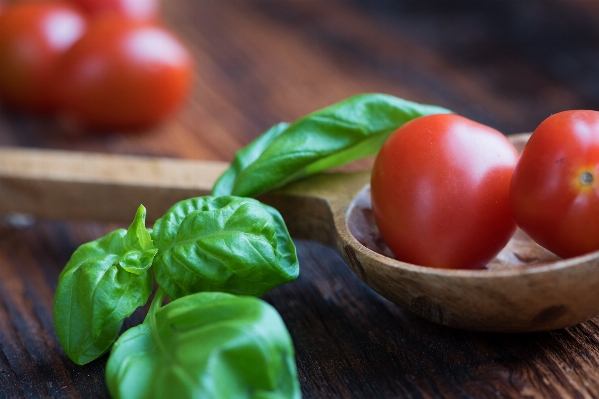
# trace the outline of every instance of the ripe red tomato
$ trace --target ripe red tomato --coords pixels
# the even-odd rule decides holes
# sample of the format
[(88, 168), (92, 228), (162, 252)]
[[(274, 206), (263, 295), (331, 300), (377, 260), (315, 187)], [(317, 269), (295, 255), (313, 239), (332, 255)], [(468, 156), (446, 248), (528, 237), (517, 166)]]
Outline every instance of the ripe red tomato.
[(562, 258), (572, 257), (599, 250), (599, 111), (574, 110), (557, 113), (544, 120), (535, 130), (525, 147), (513, 175), (510, 192), (510, 203), (516, 221), (520, 228), (539, 244)]
[(85, 32), (86, 20), (75, 8), (59, 3), (32, 2), (5, 6), (0, 17), (0, 97), (8, 102), (18, 106), (37, 111), (48, 111), (56, 105), (51, 84), (56, 65), (63, 53)]
[(149, 23), (132, 21), (112, 16), (108, 18), (101, 18), (91, 23), (86, 34), (65, 55), (57, 81), (62, 106), (66, 115), (80, 124), (93, 129), (135, 129), (154, 124), (173, 114), (182, 104), (190, 92), (194, 73), (192, 58), (185, 46), (170, 32), (159, 26)]
[(511, 176), (518, 157), (516, 149), (501, 133), (489, 127), (453, 114), (441, 114), (417, 118), (400, 127), (384, 144), (376, 158), (372, 173), (371, 184), (372, 205), (374, 217), (383, 239), (399, 260), (413, 264), (443, 268), (460, 268), (464, 269), (481, 268), (493, 258), (508, 242), (515, 229), (515, 224), (509, 209), (509, 188)]
[(159, 0), (70, 0), (71, 3), (79, 7), (87, 13), (85, 14), (95, 17), (109, 13), (115, 13), (132, 19), (141, 20), (154, 20), (158, 19), (159, 13)]

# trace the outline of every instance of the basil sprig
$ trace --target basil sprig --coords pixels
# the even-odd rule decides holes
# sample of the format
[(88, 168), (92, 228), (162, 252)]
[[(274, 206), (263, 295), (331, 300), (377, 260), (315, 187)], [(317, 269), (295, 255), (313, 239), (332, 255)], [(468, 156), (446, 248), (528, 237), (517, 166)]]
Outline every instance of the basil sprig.
[(233, 162), (216, 183), (213, 189), (213, 196), (234, 195), (251, 197), (282, 186), (298, 179), (366, 157), (376, 154), (388, 136), (400, 126), (411, 120), (424, 115), (452, 112), (437, 106), (420, 104), (383, 94), (362, 94), (350, 98), (306, 116), (291, 124), (281, 123), (274, 126), (256, 140), (237, 153)]
[(84, 244), (76, 250), (59, 276), (59, 283), (55, 294), (54, 311), (55, 329), (59, 340), (67, 355), (77, 364), (85, 364), (99, 357), (113, 344), (125, 318), (129, 316), (139, 307), (146, 303), (152, 290), (152, 275), (149, 269), (157, 250), (153, 245), (151, 237), (144, 224), (146, 211), (144, 207), (140, 206), (131, 225), (128, 230), (119, 229), (100, 239)]
[(301, 395), (297, 378), (292, 341), (282, 320), (274, 308), (257, 298), (219, 293), (199, 293), (180, 298), (160, 308), (163, 297), (159, 289), (144, 323), (125, 332), (115, 344), (106, 368), (107, 385), (112, 396), (116, 398), (262, 398), (299, 399)]
[(253, 199), (230, 196), (194, 198), (182, 201), (170, 208), (163, 217), (156, 222), (153, 229), (154, 242), (159, 251), (154, 262), (154, 271), (157, 282), (172, 300), (197, 292), (214, 291), (259, 296), (279, 285), (297, 279), (299, 268), (295, 248), (283, 220), (278, 211)]
[(55, 297), (54, 310), (55, 327), (60, 343), (69, 357), (78, 364), (85, 364), (100, 356), (110, 348), (121, 328), (123, 320), (147, 302), (153, 286), (152, 266), (158, 283), (172, 299), (200, 292), (217, 291), (258, 296), (279, 285), (296, 279), (299, 273), (295, 247), (278, 211), (253, 199), (229, 196), (194, 198), (176, 203), (155, 225), (151, 235), (145, 227), (145, 208), (141, 206), (128, 230), (120, 229), (78, 248), (60, 275)]

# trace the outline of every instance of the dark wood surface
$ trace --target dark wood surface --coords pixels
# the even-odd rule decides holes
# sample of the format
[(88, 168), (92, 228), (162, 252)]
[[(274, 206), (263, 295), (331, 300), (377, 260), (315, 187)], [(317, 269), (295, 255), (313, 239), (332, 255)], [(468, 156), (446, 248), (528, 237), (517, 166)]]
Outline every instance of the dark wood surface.
[[(550, 113), (576, 108), (599, 109), (599, 4), (593, 0), (561, 1), (344, 1), (164, 0), (165, 23), (180, 34), (193, 50), (198, 67), (194, 96), (178, 117), (146, 133), (133, 135), (117, 132), (103, 136), (89, 136), (65, 131), (56, 120), (29, 116), (0, 107), (0, 145), (50, 148), (230, 161), (236, 151), (274, 123), (291, 120), (359, 92), (383, 92), (421, 102), (441, 105), (507, 133), (530, 131)], [(300, 381), (304, 398), (599, 398), (599, 318), (566, 330), (522, 335), (482, 334), (449, 329), (421, 320), (375, 294), (355, 276), (331, 247), (296, 239), (301, 267), (299, 280), (276, 289), (264, 297), (279, 310), (293, 338)], [(111, 231), (117, 225), (44, 220), (19, 229), (3, 219), (0, 229), (0, 397), (107, 398), (104, 380), (105, 357), (85, 366), (75, 366), (59, 347), (53, 328), (52, 303), (59, 273), (77, 246)], [(141, 322), (144, 312), (139, 310), (127, 322), (128, 327)]]

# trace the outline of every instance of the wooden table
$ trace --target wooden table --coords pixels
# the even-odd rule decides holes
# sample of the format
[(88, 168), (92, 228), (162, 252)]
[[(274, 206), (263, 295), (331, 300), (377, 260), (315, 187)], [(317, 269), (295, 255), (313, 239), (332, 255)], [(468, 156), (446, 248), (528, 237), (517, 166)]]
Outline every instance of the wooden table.
[[(193, 97), (177, 118), (141, 135), (117, 133), (104, 136), (86, 136), (65, 132), (56, 121), (0, 108), (0, 145), (33, 147), (229, 161), (237, 150), (279, 120), (289, 121), (359, 92), (384, 92), (416, 101), (441, 105), (509, 134), (530, 130), (551, 113), (574, 108), (599, 109), (599, 4), (590, 0), (564, 1), (342, 1), (164, 0), (165, 22), (180, 34), (192, 48), (197, 64), (197, 79)], [(294, 340), (300, 381), (305, 398), (384, 398), (391, 397), (504, 398), (599, 397), (599, 319), (560, 331), (520, 335), (484, 334), (453, 330), (419, 319), (377, 295), (355, 276), (331, 247), (296, 239), (301, 267), (299, 280), (276, 289), (263, 297), (279, 310)], [(117, 224), (44, 220), (20, 229), (4, 221), (0, 229), (0, 397), (107, 398), (104, 377), (105, 357), (83, 367), (71, 363), (57, 343), (51, 312), (58, 274), (76, 247), (115, 228)], [(141, 322), (144, 312), (136, 312), (127, 322), (127, 327)]]

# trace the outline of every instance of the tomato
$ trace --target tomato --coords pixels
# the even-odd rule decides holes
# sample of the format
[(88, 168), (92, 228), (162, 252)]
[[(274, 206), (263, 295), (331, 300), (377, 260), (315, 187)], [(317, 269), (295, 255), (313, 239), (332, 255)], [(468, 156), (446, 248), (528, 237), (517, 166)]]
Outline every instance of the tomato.
[(509, 208), (509, 188), (511, 176), (518, 158), (518, 152), (503, 134), (489, 127), (453, 114), (441, 114), (417, 118), (403, 125), (388, 138), (376, 158), (371, 177), (372, 208), (376, 224), (384, 241), (399, 260), (418, 265), (442, 268), (455, 268), (470, 269), (483, 267), (504, 247), (514, 233), (516, 227)]
[(148, 23), (112, 17), (101, 18), (91, 23), (85, 36), (65, 54), (57, 80), (60, 99), (65, 115), (79, 124), (94, 129), (138, 129), (154, 124), (173, 114), (182, 104), (190, 92), (194, 73), (192, 58), (185, 46), (171, 33), (162, 27)]
[(17, 4), (6, 6), (0, 16), (0, 97), (6, 101), (15, 105), (33, 110), (45, 111), (55, 107), (52, 85), (53, 74), (59, 59), (84, 32), (86, 27), (86, 20), (76, 8), (57, 3), (34, 3)]
[(525, 147), (513, 175), (510, 192), (510, 203), (516, 222), (534, 241), (562, 258), (572, 257), (599, 250), (599, 111), (574, 110), (557, 113), (544, 120), (535, 130)]
[(159, 11), (159, 0), (70, 0), (71, 3), (79, 7), (87, 13), (85, 14), (95, 17), (109, 13), (115, 13), (130, 18), (138, 20), (154, 20), (158, 19)]

